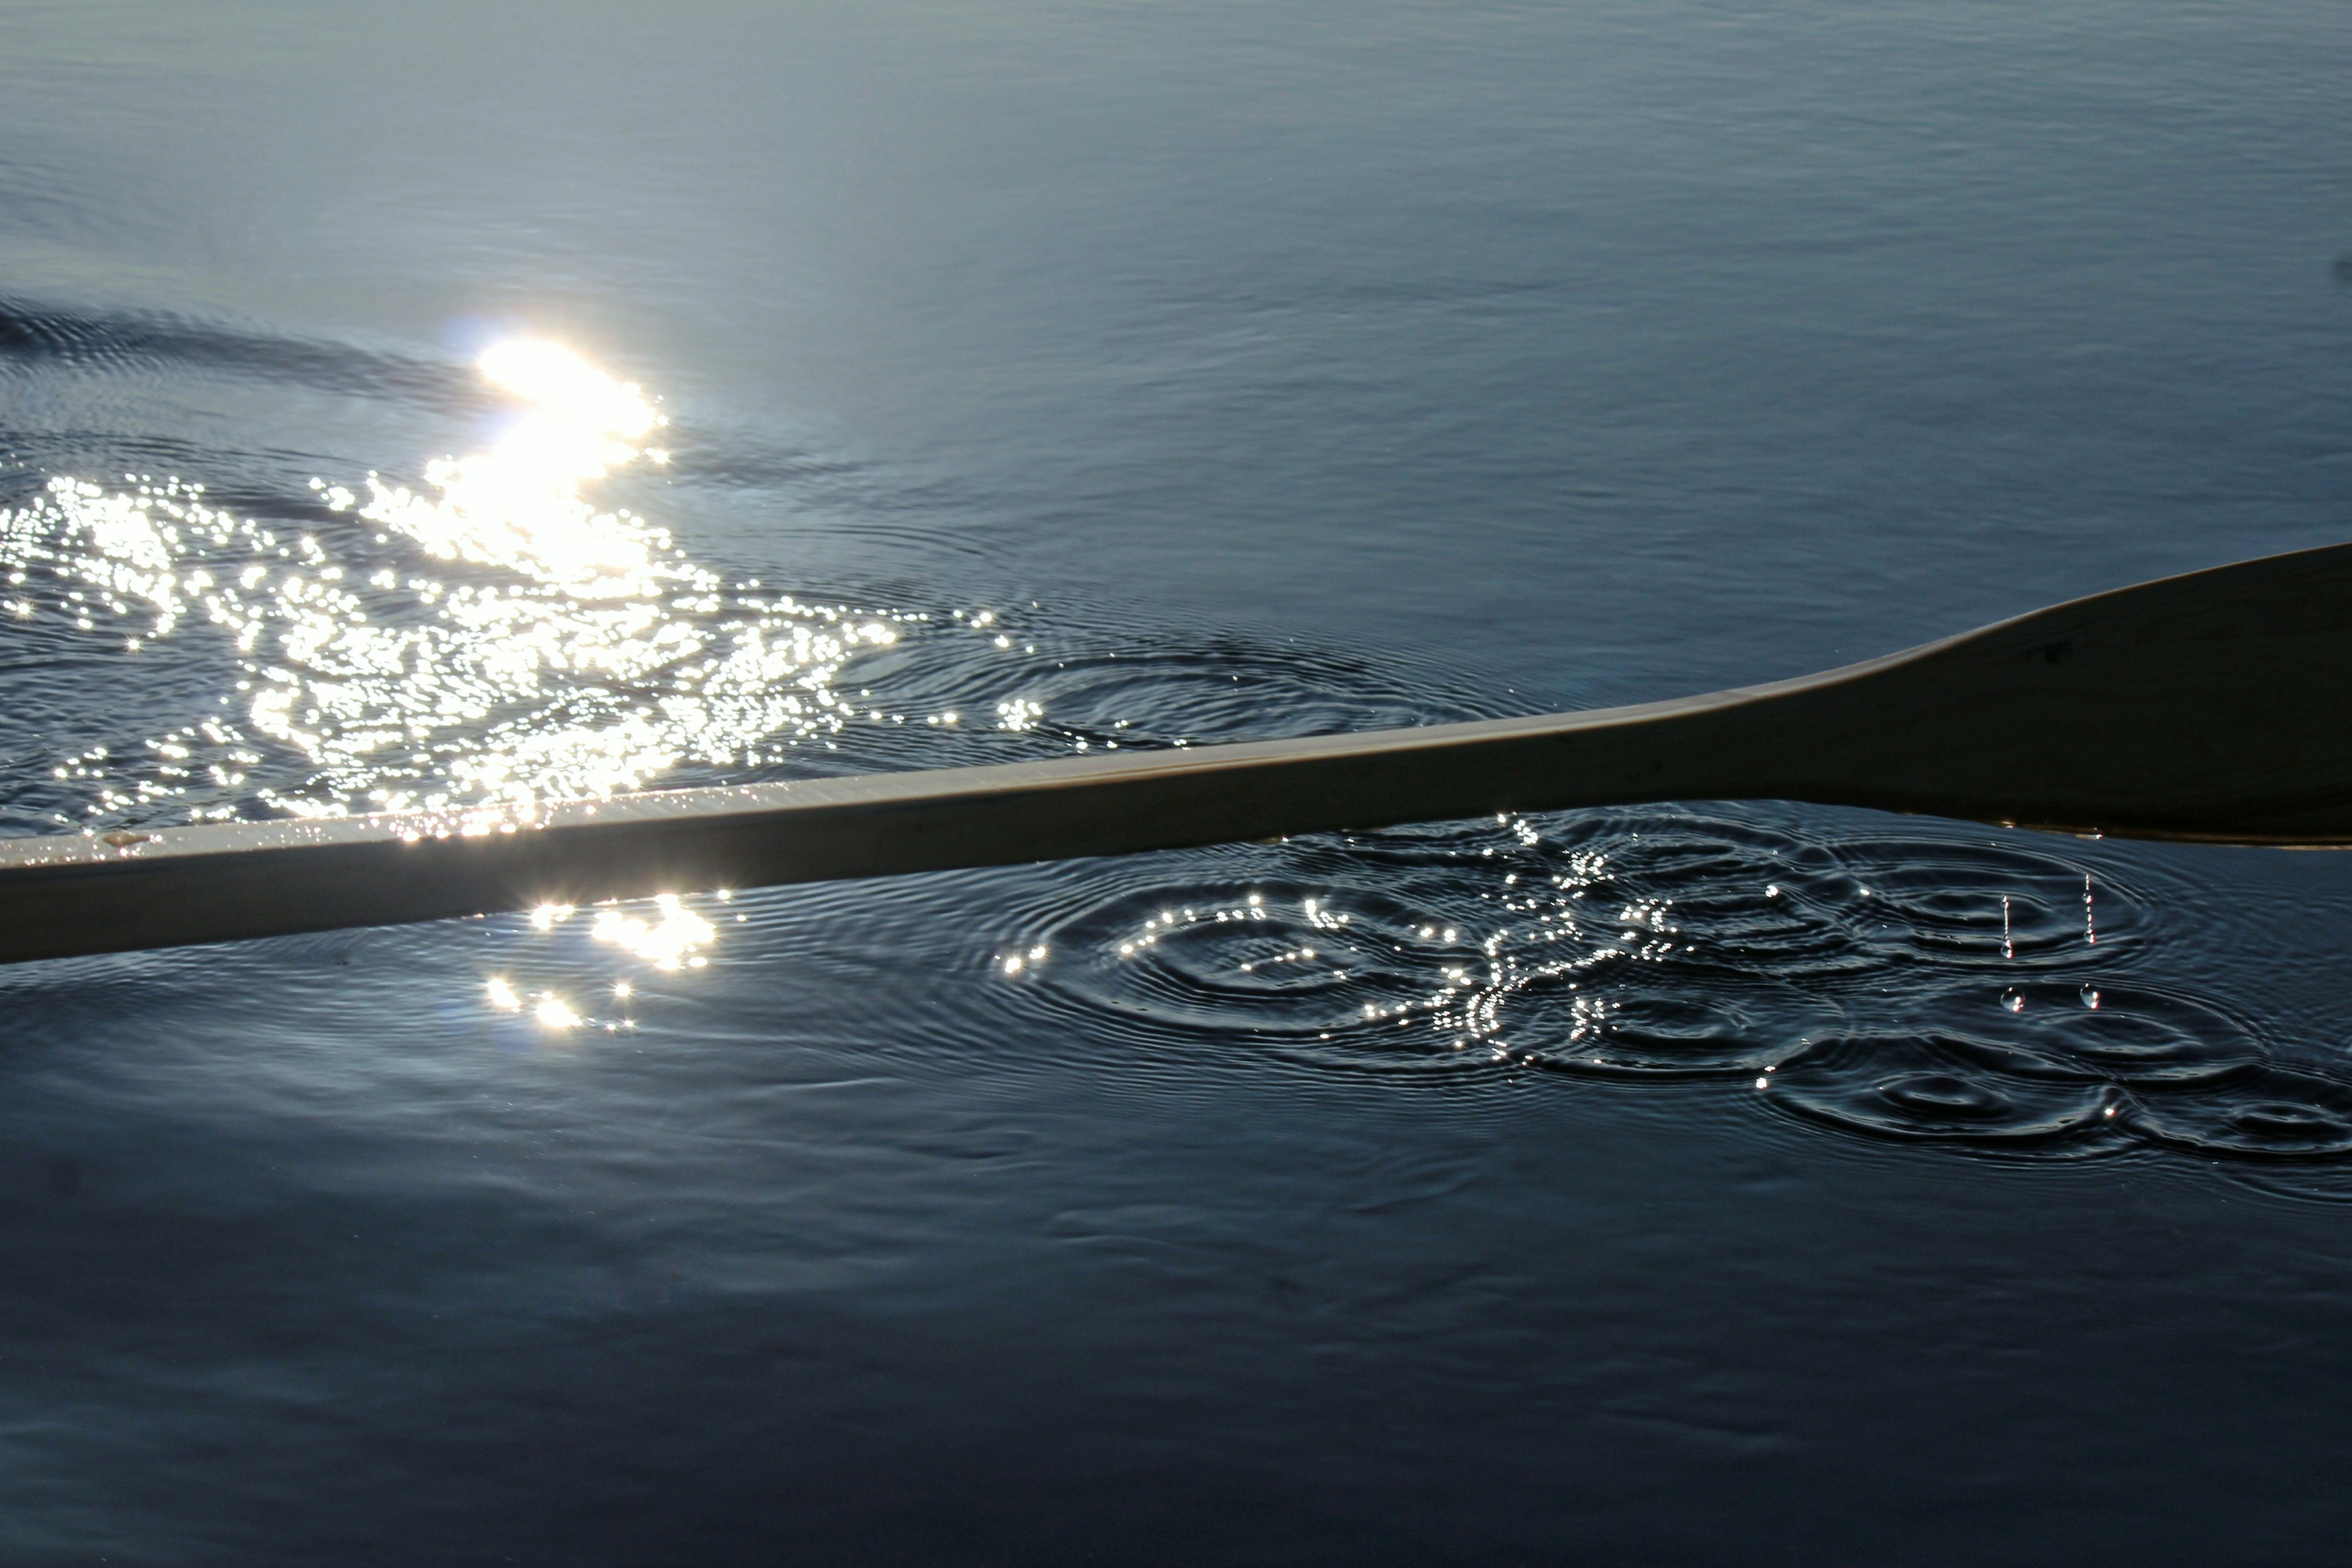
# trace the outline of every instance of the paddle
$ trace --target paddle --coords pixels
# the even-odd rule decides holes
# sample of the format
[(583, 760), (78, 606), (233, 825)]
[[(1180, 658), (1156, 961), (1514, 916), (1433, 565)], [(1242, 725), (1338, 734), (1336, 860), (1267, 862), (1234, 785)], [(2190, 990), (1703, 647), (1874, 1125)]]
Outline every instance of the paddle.
[(2084, 833), (2287, 846), (2352, 845), (2352, 544), (2252, 560), (2084, 598), (1907, 651), (1801, 679), (1622, 709), (1384, 731), (816, 781), (667, 792), (551, 805), (527, 821), (410, 815), (241, 824), (0, 841), (0, 962), (148, 948), (642, 896), (1118, 854), (1328, 830), (1664, 800), (1776, 797)]

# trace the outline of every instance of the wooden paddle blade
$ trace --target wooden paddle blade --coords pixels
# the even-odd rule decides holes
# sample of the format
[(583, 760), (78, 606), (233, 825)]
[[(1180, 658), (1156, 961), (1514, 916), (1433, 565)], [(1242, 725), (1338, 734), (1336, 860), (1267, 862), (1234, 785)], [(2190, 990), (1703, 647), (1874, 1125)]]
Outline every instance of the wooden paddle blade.
[(1740, 792), (2116, 836), (2308, 847), (2352, 845), (2352, 546), (2338, 545), (2236, 563), (2078, 600), (1882, 660), (1803, 681), (1776, 710), (1811, 742), (1801, 759), (1776, 753), (1765, 777)]
[(230, 825), (0, 842), (0, 961), (154, 947), (726, 887), (747, 887), (1124, 853), (1325, 830), (1676, 799), (1786, 798), (2093, 833), (2308, 847), (2352, 840), (2352, 545), (2249, 562), (2098, 595), (1867, 663), (1789, 681), (1638, 707), (1410, 730), (974, 768), (648, 795), (552, 805), (522, 821), (467, 813)]

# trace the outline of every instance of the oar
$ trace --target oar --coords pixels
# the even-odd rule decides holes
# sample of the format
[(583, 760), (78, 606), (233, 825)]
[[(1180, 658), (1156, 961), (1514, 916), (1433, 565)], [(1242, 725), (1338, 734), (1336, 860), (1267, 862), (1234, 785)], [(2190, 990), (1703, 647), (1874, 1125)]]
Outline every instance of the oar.
[(1873, 807), (2079, 833), (2289, 846), (2352, 845), (2352, 544), (2243, 562), (2077, 600), (1958, 637), (1810, 677), (1628, 708), (1364, 733), (728, 788), (682, 790), (548, 805), (525, 821), (410, 814), (0, 840), (0, 962), (141, 949), (644, 896), (1129, 853), (1318, 831), (1667, 800), (1768, 798)]

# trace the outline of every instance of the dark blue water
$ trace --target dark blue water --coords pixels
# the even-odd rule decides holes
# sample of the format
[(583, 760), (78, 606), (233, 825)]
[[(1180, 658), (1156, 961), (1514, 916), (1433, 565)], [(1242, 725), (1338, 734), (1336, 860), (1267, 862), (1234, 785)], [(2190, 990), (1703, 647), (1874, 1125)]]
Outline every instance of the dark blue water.
[[(2352, 11), (2324, 5), (1618, 5), (319, 6), (71, 0), (0, 15), (0, 822), (17, 834), (921, 766), (1547, 710), (1793, 675), (2145, 576), (2343, 538), (2352, 487)], [(2336, 857), (2079, 841), (1848, 811), (1697, 803), (47, 963), (0, 973), (0, 1558), (13, 1563), (2335, 1563), (2352, 1519), (2352, 875)], [(564, 346), (547, 384), (495, 374), (516, 342)]]

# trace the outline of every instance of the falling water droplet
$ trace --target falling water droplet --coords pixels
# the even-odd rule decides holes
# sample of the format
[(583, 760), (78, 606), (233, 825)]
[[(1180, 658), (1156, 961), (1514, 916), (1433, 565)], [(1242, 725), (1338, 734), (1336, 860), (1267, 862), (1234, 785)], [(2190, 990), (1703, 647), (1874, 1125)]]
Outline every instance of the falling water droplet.
[(2084, 878), (2084, 901), (2085, 915), (2085, 932), (2086, 945), (2095, 945), (2097, 940), (2093, 910), (2094, 899), (2091, 875), (2086, 872)]
[(2014, 959), (2011, 917), (2011, 901), (2010, 896), (2004, 895), (2001, 900), (2002, 924), (2002, 956), (2006, 959)]
[(2095, 986), (2086, 983), (2081, 988), (2080, 994), (2083, 1005), (2087, 1008), (2097, 1010), (2100, 1005), (2100, 994)]
[(2025, 999), (2022, 994), (2013, 987), (2003, 992), (2000, 1005), (2008, 1011), (2014, 1013), (2021, 1012), (2025, 1005)]

